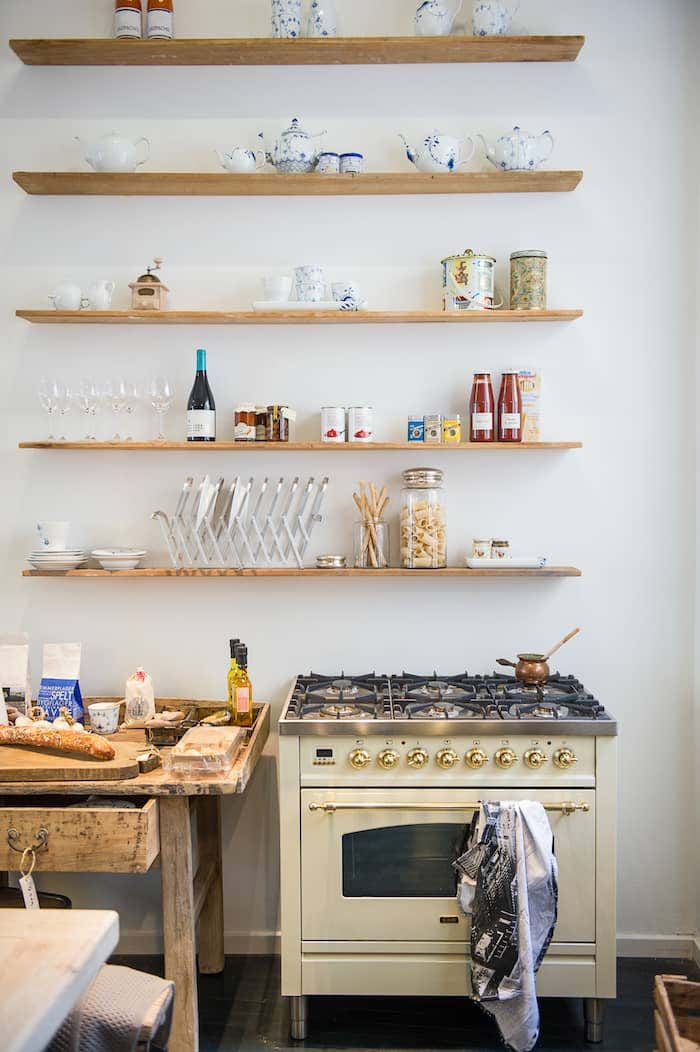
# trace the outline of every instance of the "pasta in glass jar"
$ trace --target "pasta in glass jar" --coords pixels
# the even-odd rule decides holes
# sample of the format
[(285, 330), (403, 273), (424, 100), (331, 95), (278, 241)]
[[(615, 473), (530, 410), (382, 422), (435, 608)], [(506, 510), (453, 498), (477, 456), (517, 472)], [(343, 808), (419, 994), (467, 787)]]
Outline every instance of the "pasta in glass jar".
[(412, 569), (433, 569), (446, 567), (446, 517), (442, 487), (443, 471), (431, 468), (417, 468), (403, 471), (404, 486), (401, 497), (401, 567)]

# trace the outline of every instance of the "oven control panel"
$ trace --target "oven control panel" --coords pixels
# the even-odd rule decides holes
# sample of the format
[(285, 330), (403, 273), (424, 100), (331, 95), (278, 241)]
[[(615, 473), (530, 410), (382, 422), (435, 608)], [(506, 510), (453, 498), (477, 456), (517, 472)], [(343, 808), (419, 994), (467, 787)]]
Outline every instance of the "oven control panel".
[(563, 737), (552, 735), (533, 737), (523, 735), (470, 737), (463, 735), (452, 738), (425, 738), (367, 736), (363, 738), (341, 737), (300, 737), (300, 773), (302, 785), (347, 785), (382, 786), (390, 785), (463, 786), (533, 785), (595, 786), (595, 737)]

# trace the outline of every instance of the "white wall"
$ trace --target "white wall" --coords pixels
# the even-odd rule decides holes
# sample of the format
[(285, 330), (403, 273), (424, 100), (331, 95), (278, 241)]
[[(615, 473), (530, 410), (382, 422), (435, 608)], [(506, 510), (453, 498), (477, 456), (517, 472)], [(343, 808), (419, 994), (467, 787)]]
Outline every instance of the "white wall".
[[(526, 0), (521, 18), (531, 32), (584, 32), (589, 40), (577, 64), (309, 69), (29, 69), (4, 50), (0, 59), (0, 236), (5, 249), (0, 285), (3, 349), (0, 356), (2, 619), (3, 630), (29, 630), (36, 674), (44, 640), (83, 640), (83, 693), (114, 693), (139, 662), (151, 670), (161, 695), (223, 696), (229, 635), (247, 638), (256, 692), (278, 711), (293, 674), (304, 670), (491, 669), (497, 657), (547, 645), (577, 623), (584, 633), (561, 654), (561, 670), (578, 674), (620, 720), (620, 928), (626, 951), (649, 948), (648, 937), (683, 946), (695, 924), (687, 816), (692, 790), (691, 692), (693, 647), (693, 448), (689, 441), (692, 331), (688, 310), (692, 279), (685, 262), (696, 234), (683, 213), (692, 187), (682, 101), (696, 85), (696, 67), (682, 47), (694, 0), (618, 0), (617, 5)], [(359, 476), (390, 484), (396, 511), (400, 470), (419, 461), (446, 468), (450, 556), (457, 562), (475, 534), (505, 534), (522, 550), (539, 550), (585, 569), (582, 580), (538, 582), (224, 580), (133, 582), (23, 580), (19, 577), (36, 518), (70, 518), (85, 544), (142, 543), (163, 559), (150, 511), (170, 505), (189, 470), (234, 473), (238, 461), (218, 455), (104, 455), (19, 453), (15, 442), (45, 433), (35, 393), (41, 375), (145, 378), (154, 370), (170, 373), (180, 402), (167, 426), (180, 438), (196, 346), (207, 346), (222, 435), (236, 400), (287, 400), (300, 411), (299, 437), (315, 437), (318, 406), (368, 400), (377, 407), (380, 437), (402, 438), (407, 411), (416, 407), (463, 410), (473, 369), (532, 363), (545, 371), (547, 436), (584, 439), (582, 453), (454, 456), (437, 452), (337, 459), (265, 455), (256, 472), (332, 474), (327, 524), (314, 540), (314, 552), (347, 549), (352, 519), (351, 489)], [(153, 140), (153, 169), (216, 170), (210, 146), (252, 141), (259, 127), (273, 133), (297, 113), (337, 147), (365, 149), (373, 169), (405, 167), (396, 132), (551, 128), (556, 139), (555, 167), (585, 169), (582, 188), (569, 195), (346, 199), (30, 199), (10, 182), (12, 168), (80, 168), (76, 134), (89, 139), (114, 129)], [(177, 306), (246, 306), (263, 271), (319, 260), (334, 279), (348, 274), (364, 284), (374, 306), (437, 305), (440, 257), (470, 247), (497, 255), (502, 280), (511, 249), (536, 246), (550, 252), (550, 305), (585, 308), (586, 318), (572, 325), (348, 329), (32, 328), (12, 318), (15, 307), (43, 306), (56, 279), (114, 277), (120, 286), (115, 305), (127, 305), (126, 285), (159, 253)], [(245, 946), (247, 933), (273, 933), (278, 927), (275, 745), (273, 741), (245, 800), (225, 802), (226, 931)], [(112, 7), (106, 0), (10, 0), (2, 6), (1, 37), (107, 35)], [(118, 903), (125, 932), (151, 932), (158, 924), (158, 877), (54, 879), (80, 905)], [(267, 32), (265, 0), (178, 0), (179, 34), (251, 35)], [(409, 31), (412, 2), (340, 2), (348, 34)]]

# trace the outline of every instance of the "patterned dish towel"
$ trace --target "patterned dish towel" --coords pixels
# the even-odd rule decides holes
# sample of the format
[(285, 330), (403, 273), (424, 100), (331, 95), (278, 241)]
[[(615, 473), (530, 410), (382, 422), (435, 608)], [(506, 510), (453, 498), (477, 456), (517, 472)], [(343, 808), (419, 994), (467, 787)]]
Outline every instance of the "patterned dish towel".
[(461, 878), (458, 888), (458, 901), (464, 913), (472, 918), (469, 966), (473, 998), (495, 1019), (505, 1043), (516, 1052), (529, 1052), (536, 1044), (539, 1034), (539, 1013), (535, 989), (535, 977), (551, 940), (557, 917), (557, 865), (553, 847), (553, 836), (547, 815), (541, 803), (532, 801), (483, 802), (469, 829), (466, 851), (453, 863)]

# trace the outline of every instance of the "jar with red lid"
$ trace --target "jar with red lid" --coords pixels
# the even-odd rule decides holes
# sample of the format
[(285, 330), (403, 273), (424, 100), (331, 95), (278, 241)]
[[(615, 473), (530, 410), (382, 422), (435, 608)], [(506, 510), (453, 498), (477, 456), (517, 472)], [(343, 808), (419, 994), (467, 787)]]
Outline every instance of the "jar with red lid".
[(478, 372), (474, 374), (470, 402), (470, 442), (491, 442), (495, 440), (495, 404), (490, 372)]
[(520, 387), (518, 369), (508, 369), (503, 372), (502, 377), (498, 405), (498, 442), (522, 442), (522, 396)]

